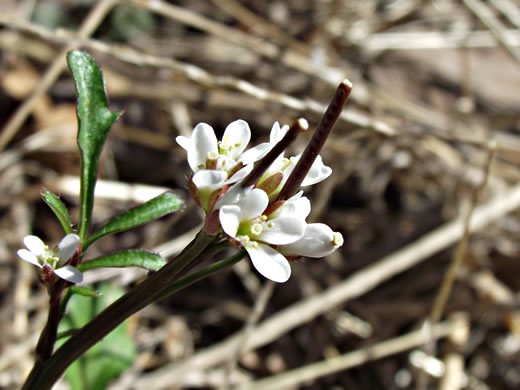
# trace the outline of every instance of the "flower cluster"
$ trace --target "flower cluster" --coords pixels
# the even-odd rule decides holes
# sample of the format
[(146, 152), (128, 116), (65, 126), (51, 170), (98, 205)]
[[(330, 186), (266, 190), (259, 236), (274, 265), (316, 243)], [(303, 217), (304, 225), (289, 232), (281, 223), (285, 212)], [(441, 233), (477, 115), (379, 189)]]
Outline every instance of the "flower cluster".
[[(182, 136), (176, 138), (177, 143), (187, 151), (188, 162), (193, 172), (189, 186), (192, 197), (207, 213), (205, 228), (210, 234), (224, 233), (232, 244), (246, 249), (255, 268), (265, 277), (277, 282), (286, 282), (290, 276), (291, 269), (288, 261), (302, 256), (322, 257), (331, 253), (343, 244), (343, 236), (324, 224), (316, 223), (309, 224), (305, 221), (311, 210), (310, 202), (301, 191), (285, 200), (280, 194), (302, 156), (285, 157), (283, 149), (287, 146), (284, 142), (294, 129), (275, 123), (272, 128), (269, 141), (246, 150), (252, 134), (246, 121), (238, 120), (228, 125), (219, 143), (212, 127), (205, 123), (197, 124), (190, 138)], [(300, 186), (309, 186), (320, 182), (331, 174), (331, 168), (324, 165), (321, 157), (317, 156), (305, 173)], [(307, 122), (301, 118), (298, 122), (300, 130), (308, 128)]]
[(52, 250), (38, 237), (33, 235), (26, 236), (23, 241), (26, 249), (21, 249), (17, 251), (18, 256), (22, 259), (34, 265), (42, 270), (42, 275), (55, 275), (71, 283), (79, 283), (83, 280), (83, 276), (81, 272), (71, 265), (67, 264), (71, 259), (79, 248), (80, 240), (78, 236), (74, 234), (68, 234), (61, 240), (56, 249)]

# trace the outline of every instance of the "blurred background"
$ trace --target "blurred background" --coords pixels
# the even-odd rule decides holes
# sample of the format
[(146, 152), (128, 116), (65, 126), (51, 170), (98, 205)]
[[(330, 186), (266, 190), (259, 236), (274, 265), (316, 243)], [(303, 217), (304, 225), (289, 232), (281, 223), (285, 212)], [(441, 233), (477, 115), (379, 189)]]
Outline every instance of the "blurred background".
[[(354, 83), (353, 94), (321, 154), (334, 175), (307, 192), (314, 208), (309, 220), (325, 222), (345, 236), (345, 246), (326, 259), (306, 259), (292, 263), (293, 275), (285, 285), (268, 284), (244, 261), (140, 312), (129, 321), (127, 331), (138, 352), (126, 371), (110, 383), (109, 389), (222, 389), (230, 387), (260, 389), (520, 389), (519, 235), (520, 178), (520, 4), (514, 0), (290, 0), (286, 1), (234, 0), (1, 0), (0, 20), (0, 389), (18, 389), (32, 364), (32, 351), (46, 318), (47, 296), (32, 267), (19, 261), (15, 253), (26, 234), (37, 234), (47, 242), (56, 244), (64, 233), (39, 195), (42, 187), (58, 193), (76, 216), (79, 163), (76, 147), (75, 89), (65, 62), (66, 51), (77, 47), (90, 53), (103, 69), (112, 110), (125, 112), (110, 132), (101, 160), (94, 221), (97, 225), (169, 188), (186, 200), (182, 211), (134, 231), (102, 239), (90, 251), (89, 257), (131, 248), (156, 249), (172, 255), (181, 250), (198, 229), (203, 218), (186, 189), (187, 166), (185, 153), (173, 140), (178, 135), (188, 135), (198, 122), (208, 122), (219, 136), (231, 120), (245, 119), (251, 127), (254, 142), (265, 142), (275, 121), (286, 124), (303, 115), (312, 126), (291, 148), (293, 153), (301, 153), (340, 81), (346, 77)], [(108, 282), (126, 289), (146, 275), (137, 269), (89, 272), (87, 283)], [(69, 388), (64, 380), (56, 388)]]

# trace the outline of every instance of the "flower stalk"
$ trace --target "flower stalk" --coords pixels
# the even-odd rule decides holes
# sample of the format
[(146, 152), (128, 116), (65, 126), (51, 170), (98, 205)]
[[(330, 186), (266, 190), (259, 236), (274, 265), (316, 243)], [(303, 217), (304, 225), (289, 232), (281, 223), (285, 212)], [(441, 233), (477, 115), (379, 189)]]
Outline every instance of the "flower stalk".
[(63, 291), (63, 287), (56, 288), (56, 285), (50, 289), (54, 290), (50, 292), (49, 301), (49, 310), (46, 324), (39, 338), (35, 352), (37, 361), (43, 361), (49, 358), (52, 353), (56, 339), (59, 322), (61, 318), (61, 311), (60, 304)]

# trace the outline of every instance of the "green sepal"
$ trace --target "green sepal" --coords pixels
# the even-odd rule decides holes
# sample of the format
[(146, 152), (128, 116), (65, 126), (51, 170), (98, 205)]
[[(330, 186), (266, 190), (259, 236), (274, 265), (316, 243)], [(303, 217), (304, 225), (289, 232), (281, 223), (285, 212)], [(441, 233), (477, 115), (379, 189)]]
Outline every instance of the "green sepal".
[(97, 231), (88, 237), (83, 246), (84, 250), (94, 241), (104, 236), (124, 231), (149, 222), (172, 212), (179, 210), (183, 206), (183, 201), (175, 194), (171, 192), (166, 192), (143, 204), (127, 211), (111, 220)]
[(72, 224), (69, 213), (64, 203), (60, 200), (58, 196), (47, 190), (42, 190), (41, 194), (43, 201), (49, 206), (56, 216), (61, 224), (66, 234), (70, 234), (73, 233)]
[(88, 54), (75, 50), (67, 53), (67, 61), (73, 75), (77, 96), (78, 133), (77, 140), (80, 154), (81, 170), (80, 193), (79, 205), (80, 211), (78, 225), (80, 239), (83, 242), (87, 233), (91, 217), (94, 200), (94, 191), (96, 182), (99, 157), (109, 130), (120, 114), (116, 112), (111, 112), (108, 107), (108, 100), (106, 95), (103, 77), (100, 68)]
[(121, 252), (100, 257), (85, 262), (76, 267), (82, 272), (96, 268), (105, 267), (140, 267), (149, 270), (156, 271), (166, 264), (166, 260), (161, 256), (159, 254), (143, 250), (128, 250), (130, 251)]

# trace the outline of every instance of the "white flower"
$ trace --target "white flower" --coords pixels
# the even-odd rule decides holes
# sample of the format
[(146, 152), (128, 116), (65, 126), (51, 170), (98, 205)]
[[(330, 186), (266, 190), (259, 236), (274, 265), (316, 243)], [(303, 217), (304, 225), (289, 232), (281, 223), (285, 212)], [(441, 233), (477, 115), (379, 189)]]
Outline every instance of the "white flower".
[(176, 138), (177, 143), (186, 150), (188, 162), (194, 174), (190, 180), (194, 187), (190, 187), (192, 194), (199, 204), (206, 212), (210, 212), (213, 202), (218, 196), (218, 191), (224, 187), (238, 182), (245, 178), (253, 169), (253, 163), (245, 164), (241, 161), (241, 156), (251, 138), (251, 133), (247, 122), (240, 119), (229, 124), (223, 134), (222, 141), (218, 142), (213, 128), (205, 123), (199, 123), (194, 129), (190, 138), (182, 136)]
[(176, 142), (187, 151), (187, 157), (189, 165), (194, 173), (202, 169), (214, 169), (226, 171), (230, 170), (240, 161), (239, 158), (249, 142), (251, 137), (251, 133), (248, 123), (242, 120), (236, 120), (228, 125), (224, 132), (221, 142), (218, 142), (214, 131), (212, 127), (205, 123), (199, 123), (194, 129), (190, 138), (182, 136), (176, 137)]
[(80, 241), (79, 237), (74, 234), (67, 234), (61, 241), (55, 250), (49, 250), (49, 248), (39, 237), (31, 235), (24, 237), (24, 244), (27, 249), (21, 249), (17, 251), (18, 256), (22, 259), (32, 264), (41, 269), (45, 265), (49, 265), (57, 276), (72, 283), (78, 283), (83, 280), (83, 276), (81, 272), (74, 267), (65, 263), (72, 257), (79, 247)]
[(288, 256), (301, 256), (312, 257), (314, 258), (327, 256), (343, 245), (343, 237), (340, 232), (335, 232), (327, 225), (320, 223), (306, 224), (305, 235), (293, 243), (281, 246), (277, 248), (280, 252)]
[(254, 266), (263, 276), (276, 282), (286, 282), (290, 276), (291, 270), (288, 260), (278, 251), (269, 245), (285, 245), (293, 243), (303, 237), (306, 226), (305, 218), (310, 210), (307, 198), (301, 198), (301, 192), (295, 200), (287, 201), (294, 213), (284, 212), (281, 208), (269, 215), (263, 215), (269, 203), (268, 195), (262, 189), (254, 189), (241, 196), (235, 204), (222, 206), (218, 214), (223, 231), (242, 245), (247, 251)]

